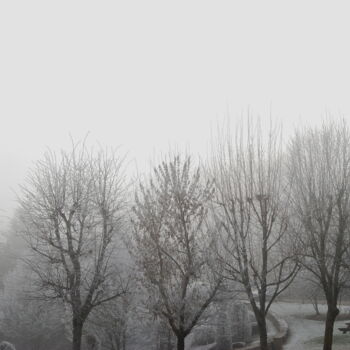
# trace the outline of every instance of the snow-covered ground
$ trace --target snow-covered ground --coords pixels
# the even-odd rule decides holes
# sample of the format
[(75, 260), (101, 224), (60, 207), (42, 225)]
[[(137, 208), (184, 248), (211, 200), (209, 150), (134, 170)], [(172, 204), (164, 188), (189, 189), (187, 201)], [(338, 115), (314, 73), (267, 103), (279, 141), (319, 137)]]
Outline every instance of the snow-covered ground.
[[(309, 340), (316, 337), (322, 336), (324, 331), (324, 321), (319, 321), (307, 320), (302, 318), (303, 315), (309, 315), (314, 313), (314, 310), (311, 304), (281, 303), (275, 303), (272, 307), (272, 311), (281, 316), (289, 324), (289, 336), (284, 348), (286, 350), (311, 350), (310, 344), (306, 345), (304, 343)], [(335, 323), (334, 334), (341, 334), (337, 327), (344, 327), (344, 321), (339, 321)], [(320, 305), (320, 312), (326, 312), (326, 305)]]

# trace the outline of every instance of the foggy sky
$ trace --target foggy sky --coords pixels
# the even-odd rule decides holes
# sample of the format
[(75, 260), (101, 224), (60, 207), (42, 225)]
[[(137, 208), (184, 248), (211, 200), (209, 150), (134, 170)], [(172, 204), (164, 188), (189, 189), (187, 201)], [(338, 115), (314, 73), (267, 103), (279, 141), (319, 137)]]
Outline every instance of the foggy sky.
[(350, 119), (350, 53), (349, 46), (350, 26), (348, 1), (195, 1), (58, 1), (24, 1), (0, 1), (0, 4), (0, 197), (0, 215), (10, 215), (16, 204), (13, 192), (22, 181), (28, 168), (34, 160), (39, 159), (47, 146), (54, 148), (69, 147), (70, 133), (76, 140), (88, 134), (90, 142), (100, 141), (104, 145), (122, 145), (122, 149), (143, 168), (151, 155), (174, 144), (201, 153), (205, 152), (211, 129), (219, 121), (227, 117), (238, 119), (249, 109), (264, 120), (271, 117), (283, 121), (285, 131), (302, 123), (315, 124), (327, 112)]

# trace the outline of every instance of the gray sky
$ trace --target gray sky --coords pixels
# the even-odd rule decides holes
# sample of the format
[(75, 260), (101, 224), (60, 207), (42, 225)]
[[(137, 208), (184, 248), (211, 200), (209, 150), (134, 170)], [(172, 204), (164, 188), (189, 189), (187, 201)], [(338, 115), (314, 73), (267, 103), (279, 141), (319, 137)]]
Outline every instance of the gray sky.
[(270, 114), (275, 118), (284, 122), (284, 129), (307, 122), (311, 124), (317, 123), (326, 111), (350, 119), (350, 40), (349, 1), (266, 1), (219, 1), (168, 1), (164, 0), (118, 1), (11, 1), (0, 1), (0, 210), (8, 216), (15, 205), (13, 192), (22, 181), (31, 162), (41, 157), (46, 147), (58, 148), (69, 146), (69, 133), (75, 138), (82, 138), (90, 131), (89, 141), (115, 146), (120, 145), (142, 168), (149, 157), (175, 143), (179, 146), (189, 148), (194, 152), (204, 152), (210, 133), (211, 126), (229, 115), (233, 119), (241, 117), (249, 107), (253, 113), (268, 119)]

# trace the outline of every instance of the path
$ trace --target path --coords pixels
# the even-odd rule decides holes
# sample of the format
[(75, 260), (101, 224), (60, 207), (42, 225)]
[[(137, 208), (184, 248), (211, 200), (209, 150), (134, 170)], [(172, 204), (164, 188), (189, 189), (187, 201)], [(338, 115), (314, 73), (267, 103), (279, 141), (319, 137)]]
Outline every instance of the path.
[[(278, 303), (272, 305), (272, 311), (281, 316), (289, 324), (289, 336), (283, 350), (311, 350), (310, 345), (305, 345), (304, 343), (309, 340), (316, 337), (323, 336), (324, 328), (324, 321), (319, 321), (307, 320), (302, 318), (303, 315), (309, 315), (315, 312), (311, 304)], [(344, 321), (339, 321), (335, 323), (335, 329), (334, 334), (340, 334), (338, 327), (344, 326)], [(320, 305), (320, 312), (326, 312), (326, 305)]]

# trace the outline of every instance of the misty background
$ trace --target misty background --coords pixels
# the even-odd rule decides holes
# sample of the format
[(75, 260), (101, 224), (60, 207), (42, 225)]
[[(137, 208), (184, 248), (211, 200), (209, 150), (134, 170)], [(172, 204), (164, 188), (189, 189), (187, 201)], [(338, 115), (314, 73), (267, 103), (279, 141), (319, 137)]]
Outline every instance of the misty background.
[(350, 99), (349, 1), (209, 1), (205, 0), (177, 1), (11, 1), (0, 1), (0, 350), (59, 350), (63, 349), (86, 350), (224, 350), (258, 343), (261, 349), (318, 350), (346, 350), (350, 341), (350, 251)]
[(114, 146), (121, 145), (123, 151), (127, 152), (135, 170), (143, 171), (153, 154), (174, 144), (195, 153), (205, 154), (211, 131), (218, 121), (227, 118), (234, 120), (245, 116), (248, 109), (267, 121), (271, 116), (284, 124), (284, 131), (288, 133), (292, 126), (308, 123), (314, 125), (328, 112), (348, 119), (350, 114), (349, 86), (350, 68), (348, 2), (306, 1), (177, 1), (173, 2), (153, 1), (112, 1), (100, 2), (62, 1), (58, 3), (43, 1), (1, 1), (0, 6), (0, 165), (0, 205), (2, 230), (16, 205), (15, 192), (33, 161), (39, 159), (47, 147), (55, 149), (70, 146), (70, 135), (75, 139), (84, 138), (89, 132), (89, 141)]

